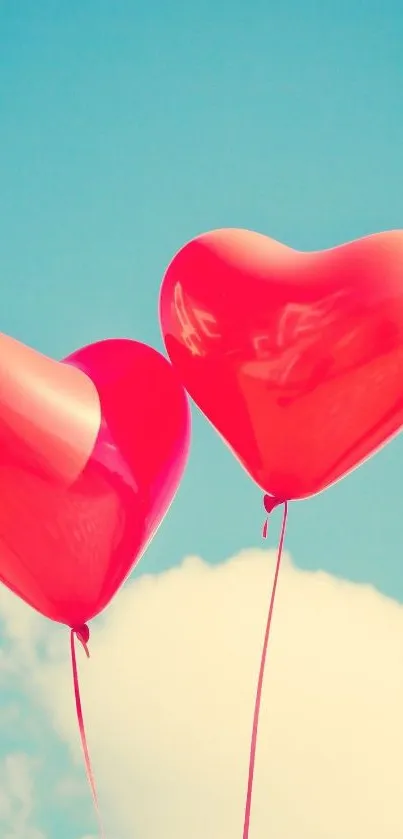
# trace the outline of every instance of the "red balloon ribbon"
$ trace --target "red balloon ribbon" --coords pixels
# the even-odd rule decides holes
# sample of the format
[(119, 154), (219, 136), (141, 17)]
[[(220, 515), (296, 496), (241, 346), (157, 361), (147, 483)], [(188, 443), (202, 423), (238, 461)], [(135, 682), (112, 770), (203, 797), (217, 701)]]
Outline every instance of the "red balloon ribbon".
[[(276, 593), (282, 557), (286, 528), (288, 509), (288, 502), (284, 501), (284, 509), (280, 537), (278, 546), (277, 559), (274, 578), (271, 593), (269, 608), (263, 644), (259, 674), (257, 686), (251, 739), (250, 752), (248, 781), (245, 808), (243, 839), (249, 839), (249, 833), (252, 799), (257, 740), (261, 702), (268, 645), (269, 640)], [(270, 497), (265, 496), (264, 501), (265, 508), (269, 515), (268, 509)], [(267, 520), (266, 520), (263, 536), (267, 535)], [(273, 502), (273, 507), (277, 505)]]
[(87, 657), (90, 657), (88, 648), (88, 644), (90, 633), (87, 625), (83, 625), (82, 627), (71, 630), (70, 639), (74, 692), (75, 698), (77, 717), (84, 758), (87, 777), (91, 790), (96, 814), (99, 828), (100, 839), (105, 839), (105, 835), (102, 822), (99, 805), (97, 790), (88, 747), (82, 708), (79, 684), (75, 645), (75, 637), (79, 640), (82, 645)]

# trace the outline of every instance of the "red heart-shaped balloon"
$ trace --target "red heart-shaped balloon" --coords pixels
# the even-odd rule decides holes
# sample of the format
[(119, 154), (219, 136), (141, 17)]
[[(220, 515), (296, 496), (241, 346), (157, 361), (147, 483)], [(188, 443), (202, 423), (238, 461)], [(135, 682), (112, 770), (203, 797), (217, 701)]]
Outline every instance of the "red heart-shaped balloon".
[(403, 419), (403, 230), (374, 235), (324, 252), (301, 253), (254, 232), (230, 229), (207, 233), (188, 243), (174, 258), (167, 271), (161, 291), (160, 318), (167, 351), (190, 395), (231, 447), (254, 480), (265, 491), (279, 500), (304, 498), (322, 490), (348, 473), (401, 428)]
[(189, 413), (186, 395), (174, 369), (162, 355), (142, 343), (121, 339), (102, 341), (79, 350), (63, 362), (51, 360), (5, 336), (0, 336), (0, 580), (43, 615), (77, 629), (100, 612), (109, 602), (147, 546), (172, 501), (184, 470), (189, 444)]

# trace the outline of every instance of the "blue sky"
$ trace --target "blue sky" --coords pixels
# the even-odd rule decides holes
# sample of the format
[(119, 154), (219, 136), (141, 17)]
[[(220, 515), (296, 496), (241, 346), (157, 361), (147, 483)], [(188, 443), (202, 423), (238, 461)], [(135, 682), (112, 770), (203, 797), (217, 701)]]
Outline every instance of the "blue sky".
[[(200, 0), (199, 4), (94, 0), (0, 2), (0, 274), (1, 330), (58, 358), (91, 341), (116, 335), (136, 338), (162, 348), (157, 318), (157, 296), (164, 269), (178, 248), (198, 233), (221, 226), (247, 227), (263, 232), (300, 249), (321, 249), (373, 232), (403, 226), (402, 206), (403, 90), (403, 9), (398, 0), (329, 3), (291, 0), (281, 3)], [(324, 495), (291, 507), (287, 545), (297, 566), (371, 584), (383, 593), (403, 601), (401, 498), (402, 440), (398, 438), (366, 465)], [(260, 494), (196, 410), (191, 458), (177, 501), (136, 573), (155, 572), (176, 565), (189, 553), (202, 555), (209, 563), (218, 563), (242, 549), (259, 545), (262, 521)], [(39, 755), (45, 739), (47, 764), (67, 765), (67, 757), (36, 708), (37, 727), (22, 734), (10, 727), (2, 740), (4, 753), (23, 748)], [(57, 802), (37, 819), (61, 839), (74, 838)], [(274, 516), (269, 543), (274, 543), (279, 517)], [(14, 699), (24, 703), (23, 689), (16, 685)], [(5, 683), (5, 704), (13, 686)]]

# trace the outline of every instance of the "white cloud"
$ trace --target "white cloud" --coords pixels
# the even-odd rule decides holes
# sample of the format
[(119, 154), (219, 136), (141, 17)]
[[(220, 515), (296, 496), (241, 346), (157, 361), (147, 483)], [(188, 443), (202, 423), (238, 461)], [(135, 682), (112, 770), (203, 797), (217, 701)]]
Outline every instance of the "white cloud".
[[(241, 834), (254, 692), (274, 556), (255, 549), (213, 569), (197, 558), (189, 558), (179, 568), (154, 577), (144, 577), (124, 589), (93, 632), (90, 661), (79, 655), (84, 709), (108, 836), (114, 839), (230, 839)], [(260, 730), (250, 839), (337, 839), (378, 838), (401, 839), (401, 818), (403, 731), (403, 608), (370, 588), (335, 580), (323, 573), (301, 572), (286, 560), (281, 574), (268, 661)], [(15, 639), (13, 654), (23, 665), (56, 730), (71, 745), (77, 762), (81, 761), (67, 656), (68, 634), (50, 629), (47, 663), (31, 671), (32, 653), (16, 613), (29, 613), (12, 595), (3, 595), (0, 607), (8, 632)], [(29, 626), (29, 637), (40, 640), (45, 623), (36, 617)]]

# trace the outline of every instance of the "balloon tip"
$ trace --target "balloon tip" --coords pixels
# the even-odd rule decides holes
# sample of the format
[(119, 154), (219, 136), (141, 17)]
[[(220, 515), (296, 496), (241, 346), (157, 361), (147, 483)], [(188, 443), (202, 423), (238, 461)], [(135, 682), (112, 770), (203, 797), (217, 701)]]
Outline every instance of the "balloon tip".
[(268, 515), (278, 506), (284, 503), (284, 500), (275, 497), (268, 494), (264, 494), (263, 501), (264, 508)]
[(73, 627), (72, 631), (82, 645), (87, 656), (89, 658), (88, 644), (90, 637), (90, 632), (89, 627), (85, 624), (78, 627)]

